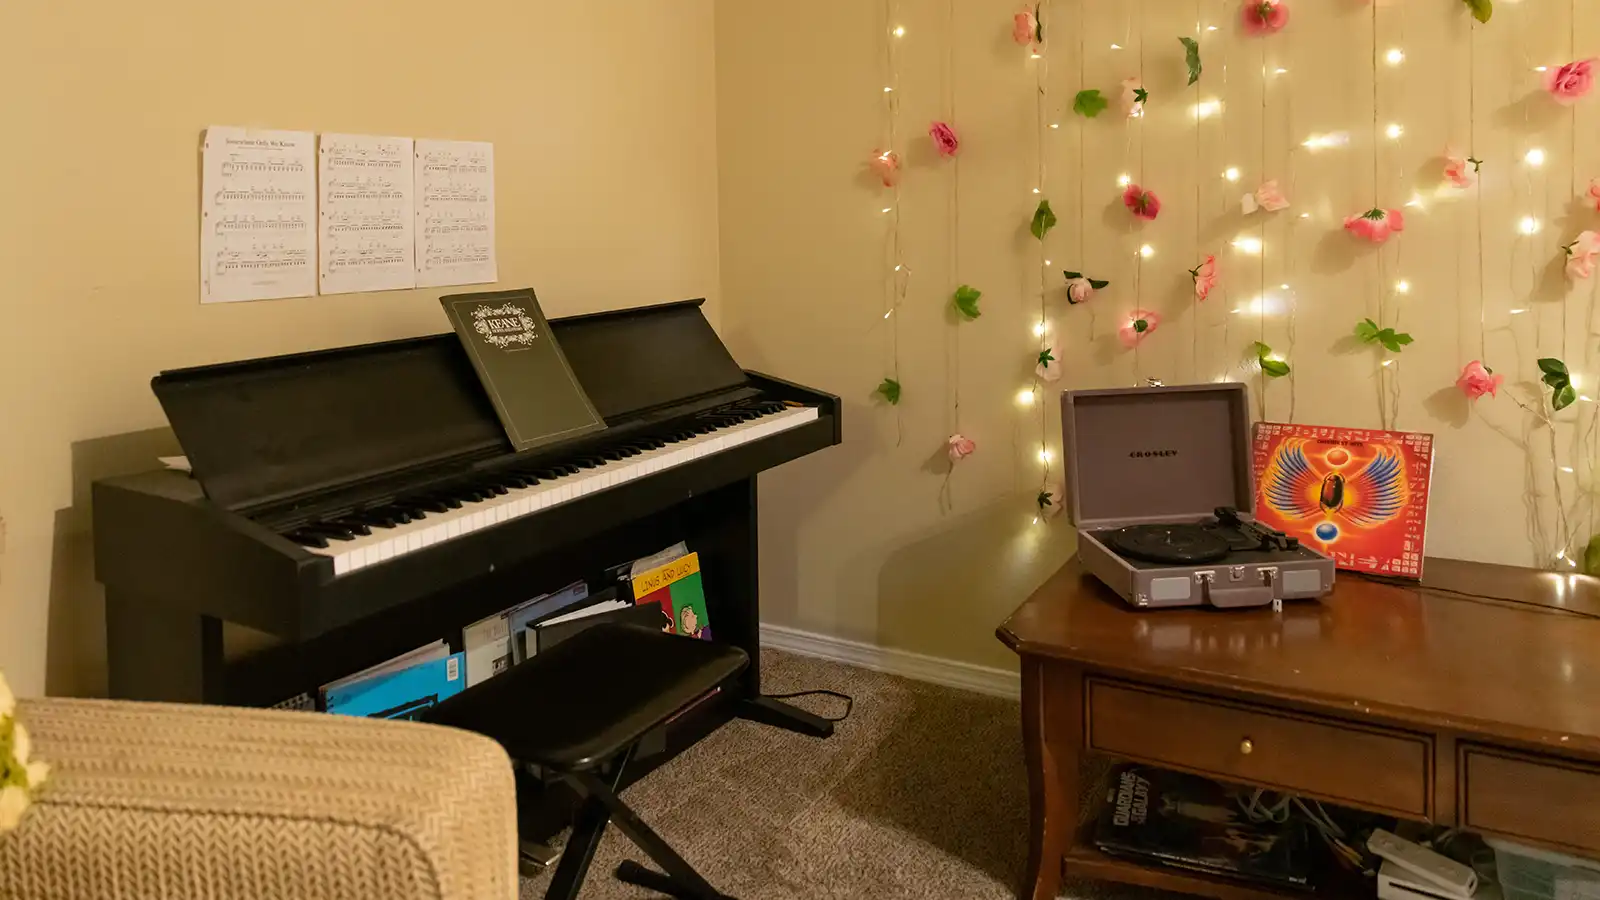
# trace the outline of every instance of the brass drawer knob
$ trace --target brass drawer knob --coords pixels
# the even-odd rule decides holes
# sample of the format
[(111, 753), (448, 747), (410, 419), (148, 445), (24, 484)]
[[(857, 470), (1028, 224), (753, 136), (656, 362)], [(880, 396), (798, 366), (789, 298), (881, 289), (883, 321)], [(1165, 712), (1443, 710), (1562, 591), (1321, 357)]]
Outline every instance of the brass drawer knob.
[(1244, 755), (1250, 755), (1254, 749), (1253, 741), (1247, 737), (1240, 742), (1240, 752)]

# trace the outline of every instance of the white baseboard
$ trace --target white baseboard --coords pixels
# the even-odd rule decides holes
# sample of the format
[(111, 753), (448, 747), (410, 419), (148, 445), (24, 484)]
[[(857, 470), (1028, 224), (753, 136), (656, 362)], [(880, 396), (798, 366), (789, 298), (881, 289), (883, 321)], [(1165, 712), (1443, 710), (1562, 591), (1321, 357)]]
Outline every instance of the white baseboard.
[(1015, 672), (951, 660), (804, 631), (790, 627), (762, 624), (760, 643), (778, 650), (829, 660), (944, 686), (995, 696), (1016, 699), (1020, 697), (1020, 675)]

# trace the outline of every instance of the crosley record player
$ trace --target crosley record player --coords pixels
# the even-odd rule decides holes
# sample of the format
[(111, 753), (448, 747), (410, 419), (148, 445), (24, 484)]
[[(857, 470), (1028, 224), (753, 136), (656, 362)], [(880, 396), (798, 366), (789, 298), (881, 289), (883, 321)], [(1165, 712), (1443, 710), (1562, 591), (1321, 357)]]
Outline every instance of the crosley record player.
[(1333, 589), (1334, 562), (1284, 534), (1254, 523), (1255, 494), (1249, 447), (1248, 395), (1244, 384), (1223, 383), (1161, 387), (1067, 391), (1061, 396), (1067, 486), (1083, 566), (1132, 605), (1142, 608), (1205, 605), (1230, 608), (1264, 606), (1281, 600), (1318, 597)]

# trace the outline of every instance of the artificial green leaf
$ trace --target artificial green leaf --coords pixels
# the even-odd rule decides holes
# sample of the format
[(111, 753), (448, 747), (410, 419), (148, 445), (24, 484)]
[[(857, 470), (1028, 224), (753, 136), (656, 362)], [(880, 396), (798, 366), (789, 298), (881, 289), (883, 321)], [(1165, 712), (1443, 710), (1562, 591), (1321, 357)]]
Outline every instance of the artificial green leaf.
[(1272, 351), (1269, 346), (1260, 341), (1257, 341), (1252, 343), (1252, 351), (1258, 359), (1263, 359), (1270, 355)]
[(1574, 388), (1568, 383), (1556, 389), (1553, 394), (1552, 399), (1552, 406), (1555, 411), (1563, 409), (1572, 404), (1576, 398), (1576, 394)]
[(1037, 359), (1038, 365), (1045, 365), (1056, 360), (1052, 352), (1052, 348), (1046, 348), (1039, 352)]
[(1052, 506), (1057, 502), (1050, 491), (1042, 490), (1037, 494), (1036, 503), (1041, 511), (1045, 510)]
[(1377, 336), (1380, 343), (1391, 352), (1399, 352), (1401, 348), (1413, 342), (1413, 338), (1407, 333), (1397, 333), (1390, 329), (1382, 329)]
[(1594, 575), (1600, 575), (1600, 533), (1591, 538), (1585, 548), (1583, 560), (1583, 570), (1585, 574)]
[(1097, 280), (1092, 278), (1088, 280), (1091, 287), (1095, 290), (1099, 290), (1103, 289), (1109, 285), (1109, 281), (1103, 280)]
[(901, 398), (901, 386), (899, 382), (890, 378), (885, 378), (877, 388), (875, 392), (883, 397), (885, 401), (892, 405), (898, 405)]
[(1074, 112), (1089, 118), (1096, 117), (1107, 108), (1108, 102), (1098, 89), (1089, 89), (1078, 92), (1074, 100), (1073, 107)]
[(1481, 23), (1488, 23), (1492, 17), (1493, 11), (1492, 0), (1464, 0), (1474, 18)]
[(1275, 378), (1287, 376), (1290, 372), (1290, 367), (1285, 361), (1264, 358), (1260, 360), (1260, 366), (1264, 375)]
[(1147, 103), (1149, 96), (1148, 92), (1145, 88), (1141, 87), (1134, 90), (1134, 98), (1136, 103), (1142, 104)]
[(1076, 279), (1083, 277), (1081, 273), (1072, 271), (1064, 271), (1064, 277), (1068, 280)]
[(1541, 371), (1549, 375), (1555, 375), (1568, 376), (1568, 370), (1564, 362), (1556, 358), (1541, 358), (1537, 360), (1537, 364)]
[(1042, 240), (1047, 233), (1057, 224), (1057, 218), (1051, 209), (1048, 200), (1041, 200), (1032, 218), (1029, 229), (1031, 234), (1036, 238)]
[(1192, 85), (1197, 82), (1202, 72), (1202, 66), (1198, 43), (1195, 39), (1188, 37), (1179, 37), (1180, 42), (1185, 46), (1185, 58), (1188, 71), (1188, 85)]
[(974, 320), (981, 315), (978, 305), (981, 295), (981, 291), (963, 283), (954, 294), (953, 301), (956, 308), (967, 320)]
[(1377, 339), (1379, 328), (1372, 319), (1368, 318), (1357, 324), (1355, 331), (1356, 336), (1364, 342), (1371, 342)]

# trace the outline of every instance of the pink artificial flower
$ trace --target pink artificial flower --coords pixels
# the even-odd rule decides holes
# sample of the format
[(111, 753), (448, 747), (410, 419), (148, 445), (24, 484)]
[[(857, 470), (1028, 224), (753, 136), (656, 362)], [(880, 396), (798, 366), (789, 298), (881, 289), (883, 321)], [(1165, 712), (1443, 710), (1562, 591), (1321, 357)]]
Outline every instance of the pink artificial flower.
[(1600, 256), (1600, 234), (1587, 230), (1580, 233), (1573, 243), (1564, 248), (1567, 255), (1566, 270), (1569, 276), (1579, 279), (1589, 279), (1595, 272), (1596, 258)]
[(953, 157), (958, 153), (960, 146), (959, 140), (953, 128), (945, 122), (935, 121), (930, 125), (929, 134), (939, 154), (945, 158)]
[(1138, 218), (1149, 220), (1156, 220), (1160, 210), (1160, 200), (1153, 192), (1148, 191), (1136, 184), (1129, 184), (1125, 190), (1122, 198), (1125, 206)]
[(1600, 178), (1594, 178), (1589, 184), (1586, 194), (1587, 198), (1595, 207), (1597, 211), (1600, 211)]
[(1243, 25), (1247, 33), (1254, 35), (1277, 33), (1287, 24), (1289, 12), (1285, 0), (1246, 0), (1242, 12)]
[(1133, 118), (1143, 116), (1144, 110), (1145, 96), (1142, 78), (1136, 76), (1123, 79), (1121, 100), (1128, 117)]
[(1374, 243), (1384, 243), (1394, 233), (1398, 233), (1404, 231), (1404, 214), (1397, 209), (1374, 208), (1362, 214), (1349, 216), (1344, 221), (1345, 230), (1356, 236), (1364, 238)]
[(1593, 68), (1596, 59), (1592, 58), (1566, 64), (1546, 72), (1544, 76), (1544, 88), (1558, 103), (1569, 105), (1584, 97), (1592, 90), (1594, 81)]
[(1244, 195), (1241, 202), (1242, 209), (1245, 214), (1251, 214), (1259, 209), (1271, 212), (1280, 211), (1289, 207), (1290, 203), (1280, 188), (1276, 180), (1265, 181), (1254, 193)]
[(1497, 390), (1504, 380), (1504, 375), (1495, 374), (1480, 361), (1474, 360), (1465, 366), (1456, 382), (1456, 386), (1470, 399), (1475, 400), (1486, 394), (1492, 397), (1497, 396)]
[(1034, 43), (1038, 34), (1038, 21), (1033, 7), (1028, 7), (1014, 14), (1013, 27), (1013, 39), (1018, 45), (1027, 46)]
[(1077, 304), (1085, 302), (1091, 298), (1094, 292), (1088, 278), (1084, 277), (1068, 278), (1067, 282), (1068, 298), (1070, 304)]
[(947, 440), (947, 453), (952, 462), (960, 461), (975, 452), (976, 445), (973, 440), (960, 434), (952, 434)]
[(1132, 348), (1159, 326), (1160, 320), (1159, 315), (1152, 311), (1137, 309), (1130, 313), (1127, 319), (1119, 328), (1119, 338), (1125, 347)]
[(1476, 163), (1469, 158), (1458, 155), (1455, 150), (1451, 149), (1446, 151), (1443, 173), (1445, 178), (1455, 187), (1464, 189), (1470, 187), (1475, 183), (1477, 175)]
[(875, 150), (869, 165), (872, 169), (881, 179), (884, 187), (891, 187), (898, 183), (900, 175), (900, 157), (893, 151)]
[(1194, 290), (1196, 297), (1200, 300), (1205, 300), (1218, 281), (1217, 263), (1214, 255), (1208, 255), (1204, 262), (1189, 272), (1194, 281)]

